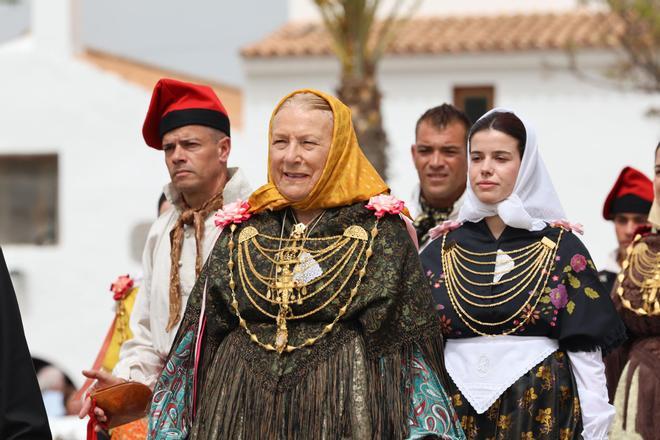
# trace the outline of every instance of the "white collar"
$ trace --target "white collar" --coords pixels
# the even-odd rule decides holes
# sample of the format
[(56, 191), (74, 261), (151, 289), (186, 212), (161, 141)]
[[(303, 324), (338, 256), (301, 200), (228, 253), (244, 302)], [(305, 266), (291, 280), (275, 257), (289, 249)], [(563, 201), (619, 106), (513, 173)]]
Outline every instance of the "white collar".
[[(409, 204), (405, 204), (408, 208), (413, 219), (415, 219), (421, 212), (420, 198), (421, 194), (421, 186), (418, 182), (413, 189), (412, 198)], [(464, 202), (466, 194), (465, 190), (458, 199), (454, 203), (451, 211), (448, 218), (450, 220), (456, 220), (458, 217), (461, 208)]]
[[(230, 203), (241, 197), (245, 197), (251, 193), (251, 188), (242, 170), (237, 167), (228, 167), (228, 180), (223, 190), (224, 203)], [(177, 211), (181, 212), (185, 209), (181, 193), (177, 190), (171, 182), (164, 186), (163, 191), (167, 200), (175, 207)]]

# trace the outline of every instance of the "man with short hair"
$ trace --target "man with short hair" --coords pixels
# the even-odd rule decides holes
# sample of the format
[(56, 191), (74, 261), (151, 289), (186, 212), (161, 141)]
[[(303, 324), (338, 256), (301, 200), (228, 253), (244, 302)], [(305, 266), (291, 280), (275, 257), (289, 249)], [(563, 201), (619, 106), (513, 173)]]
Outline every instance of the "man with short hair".
[(625, 256), (626, 250), (632, 241), (636, 230), (641, 226), (646, 225), (648, 216), (654, 197), (653, 185), (651, 180), (641, 172), (631, 167), (625, 167), (621, 172), (614, 185), (607, 197), (603, 209), (603, 218), (613, 222), (618, 243), (618, 247), (609, 255), (604, 269), (599, 272), (599, 277), (609, 293), (611, 292), (617, 275), (621, 269), (621, 264)]
[[(221, 230), (214, 225), (213, 213), (224, 204), (247, 198), (252, 190), (238, 168), (227, 168), (227, 162), (231, 147), (229, 118), (223, 105), (210, 87), (162, 78), (155, 86), (143, 129), (143, 136), (148, 146), (163, 151), (171, 181), (164, 190), (167, 200), (172, 206), (155, 221), (149, 232), (143, 256), (143, 280), (131, 315), (130, 326), (133, 337), (122, 345), (119, 360), (113, 371), (115, 376), (101, 371), (84, 371), (85, 376), (97, 379), (96, 390), (127, 380), (137, 381), (153, 387), (160, 373), (175, 336), (191, 290)], [(99, 422), (105, 422), (106, 418), (102, 408), (95, 408), (95, 413)], [(88, 412), (91, 404), (88, 400), (81, 411), (81, 418)]]
[(429, 240), (428, 231), (445, 220), (452, 220), (457, 218), (467, 180), (467, 135), (471, 124), (464, 112), (449, 104), (443, 104), (426, 111), (417, 121), (415, 135), (415, 143), (411, 147), (412, 158), (419, 177), (419, 184), (416, 188), (409, 208), (413, 217), (420, 247)]

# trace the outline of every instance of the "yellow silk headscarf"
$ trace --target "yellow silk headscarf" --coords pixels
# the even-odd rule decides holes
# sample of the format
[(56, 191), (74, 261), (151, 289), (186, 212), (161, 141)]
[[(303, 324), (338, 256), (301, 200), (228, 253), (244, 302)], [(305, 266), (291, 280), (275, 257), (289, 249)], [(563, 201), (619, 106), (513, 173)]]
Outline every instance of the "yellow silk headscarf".
[[(278, 210), (288, 206), (302, 211), (329, 208), (349, 205), (361, 201), (367, 201), (373, 196), (388, 191), (388, 187), (363, 153), (358, 143), (352, 122), (350, 109), (335, 97), (316, 90), (302, 89), (290, 93), (279, 102), (272, 114), (269, 126), (269, 145), (270, 145), (273, 120), (283, 103), (293, 95), (301, 93), (312, 93), (326, 100), (332, 109), (334, 122), (332, 141), (324, 169), (318, 181), (307, 196), (302, 200), (295, 202), (288, 200), (277, 190), (269, 170), (268, 175), (268, 183), (257, 189), (249, 198), (250, 211), (258, 213), (267, 210)], [(270, 155), (268, 159), (270, 165)]]

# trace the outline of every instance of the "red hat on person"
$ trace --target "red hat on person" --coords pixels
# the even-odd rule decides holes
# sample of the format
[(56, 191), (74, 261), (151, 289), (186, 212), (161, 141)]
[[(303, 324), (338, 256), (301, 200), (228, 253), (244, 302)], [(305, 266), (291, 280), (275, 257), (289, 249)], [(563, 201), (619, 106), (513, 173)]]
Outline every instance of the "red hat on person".
[(187, 125), (202, 125), (217, 129), (230, 136), (230, 123), (227, 111), (213, 90), (208, 86), (195, 84), (171, 79), (163, 78), (158, 81), (154, 88), (149, 107), (143, 126), (143, 136), (147, 145), (156, 149), (162, 149), (162, 138), (169, 131)]
[(621, 172), (616, 182), (607, 197), (603, 209), (603, 217), (607, 220), (612, 220), (617, 213), (635, 213), (648, 215), (654, 198), (653, 182), (641, 172), (631, 167), (625, 167)]

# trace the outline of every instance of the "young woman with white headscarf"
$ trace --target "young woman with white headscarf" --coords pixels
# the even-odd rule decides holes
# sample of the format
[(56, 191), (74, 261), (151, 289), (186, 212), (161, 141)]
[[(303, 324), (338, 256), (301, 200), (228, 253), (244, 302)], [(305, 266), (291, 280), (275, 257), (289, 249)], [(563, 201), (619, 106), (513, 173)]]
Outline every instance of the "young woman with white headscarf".
[(441, 226), (435, 235), (440, 235), (421, 252), (422, 263), (431, 282), (446, 341), (445, 356), (454, 406), (469, 439), (501, 438), (514, 439), (605, 439), (614, 413), (613, 407), (608, 403), (602, 355), (625, 340), (625, 331), (608, 294), (601, 286), (593, 263), (583, 244), (572, 232), (573, 226), (567, 222), (559, 200), (539, 153), (534, 132), (520, 117), (505, 109), (494, 109), (477, 121), (469, 132), (469, 184), (457, 224)]

